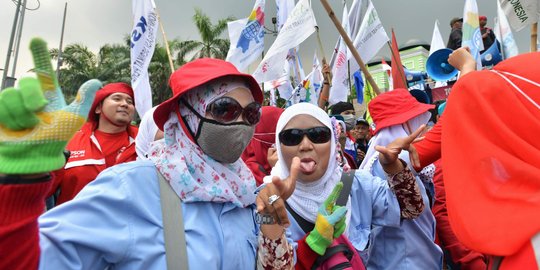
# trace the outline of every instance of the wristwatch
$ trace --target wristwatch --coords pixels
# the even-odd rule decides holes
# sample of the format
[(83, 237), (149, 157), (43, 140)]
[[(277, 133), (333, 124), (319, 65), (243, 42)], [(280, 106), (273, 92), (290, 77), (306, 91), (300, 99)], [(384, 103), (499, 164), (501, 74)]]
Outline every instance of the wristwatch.
[(261, 224), (269, 225), (270, 224), (274, 224), (276, 223), (272, 215), (268, 215), (264, 214), (256, 213), (255, 218), (256, 223)]

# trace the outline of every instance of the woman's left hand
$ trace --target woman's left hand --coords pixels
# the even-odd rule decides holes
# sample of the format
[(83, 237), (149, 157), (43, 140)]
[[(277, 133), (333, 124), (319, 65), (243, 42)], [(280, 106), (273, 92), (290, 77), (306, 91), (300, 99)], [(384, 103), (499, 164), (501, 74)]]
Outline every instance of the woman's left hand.
[[(300, 168), (300, 159), (297, 157), (293, 158), (290, 170), (290, 174), (287, 178), (283, 180), (275, 176), (272, 178), (272, 182), (267, 184), (259, 193), (256, 200), (257, 210), (258, 213), (264, 213), (272, 216), (277, 223), (283, 226), (287, 227), (291, 224), (288, 219), (287, 212), (285, 205), (285, 201), (291, 196), (295, 189), (296, 181)], [(273, 199), (276, 195), (279, 199)]]
[(412, 143), (417, 140), (421, 140), (423, 138), (416, 138), (421, 134), (425, 127), (425, 125), (421, 125), (418, 129), (408, 136), (406, 137), (397, 138), (386, 146), (387, 147), (378, 145), (374, 147), (379, 153), (379, 161), (383, 168), (386, 173), (390, 174), (394, 174), (398, 173), (403, 169), (401, 163), (402, 162), (398, 162), (398, 157), (402, 150), (406, 150), (409, 151), (412, 146)]

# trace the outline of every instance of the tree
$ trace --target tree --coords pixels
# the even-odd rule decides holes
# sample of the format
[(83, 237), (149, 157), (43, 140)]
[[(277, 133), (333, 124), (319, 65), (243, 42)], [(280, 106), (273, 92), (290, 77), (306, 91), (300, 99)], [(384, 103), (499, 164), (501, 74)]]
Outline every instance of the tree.
[(173, 43), (174, 47), (173, 50), (177, 52), (177, 64), (181, 65), (183, 60), (189, 55), (193, 54), (192, 59), (207, 57), (214, 58), (224, 59), (226, 56), (229, 48), (230, 42), (227, 38), (221, 38), (222, 34), (227, 28), (227, 22), (234, 20), (234, 17), (227, 17), (229, 18), (219, 20), (216, 25), (213, 25), (209, 17), (202, 12), (199, 8), (196, 8), (193, 20), (198, 30), (201, 41), (197, 40), (177, 41)]

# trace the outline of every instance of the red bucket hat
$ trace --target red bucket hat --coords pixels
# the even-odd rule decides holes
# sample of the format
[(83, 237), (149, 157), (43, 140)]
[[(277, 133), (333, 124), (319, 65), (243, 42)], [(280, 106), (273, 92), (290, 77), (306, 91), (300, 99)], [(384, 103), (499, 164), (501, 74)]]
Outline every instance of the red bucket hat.
[(227, 76), (244, 78), (248, 84), (255, 101), (262, 103), (263, 99), (263, 93), (257, 81), (250, 75), (239, 72), (234, 65), (224, 60), (209, 58), (198, 59), (186, 64), (173, 73), (169, 80), (169, 84), (173, 92), (173, 96), (169, 99), (158, 105), (154, 113), (154, 119), (157, 126), (163, 131), (165, 122), (169, 119), (170, 112), (177, 110), (178, 106), (178, 101), (181, 96), (190, 90), (213, 80)]
[(404, 123), (409, 120), (429, 110), (434, 108), (434, 105), (421, 103), (416, 100), (406, 89), (396, 89), (377, 96), (368, 104), (369, 112), (372, 117), (376, 127), (374, 133), (375, 134), (382, 129), (391, 126)]
[(110, 83), (106, 85), (102, 88), (96, 92), (95, 97), (88, 115), (88, 122), (96, 122), (99, 118), (95, 111), (97, 105), (101, 103), (105, 98), (114, 93), (123, 93), (128, 94), (134, 101), (134, 95), (133, 90), (129, 84), (119, 82), (117, 83)]

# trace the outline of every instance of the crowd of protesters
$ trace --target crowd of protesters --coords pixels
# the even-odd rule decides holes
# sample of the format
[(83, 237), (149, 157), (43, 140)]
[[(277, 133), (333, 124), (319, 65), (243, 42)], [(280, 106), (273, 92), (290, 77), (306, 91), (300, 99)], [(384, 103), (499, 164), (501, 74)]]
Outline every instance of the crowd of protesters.
[[(204, 58), (187, 63), (169, 76), (172, 97), (143, 114), (139, 127), (132, 125), (135, 111), (133, 90), (128, 84), (116, 82), (103, 85), (95, 79), (82, 85), (73, 104), (67, 105), (49, 60), (45, 42), (35, 38), (31, 45), (38, 77), (21, 79), (17, 87), (0, 91), (0, 269), (172, 269), (173, 264), (181, 269), (329, 269), (340, 265), (346, 269), (539, 269), (540, 239), (540, 142), (540, 53), (521, 54), (499, 63), (490, 70), (476, 70), (476, 62), (467, 48), (456, 48), (447, 61), (461, 72), (446, 101), (433, 104), (420, 103), (407, 89), (392, 89), (375, 97), (368, 106), (372, 124), (349, 101), (328, 105), (324, 97), (332, 88), (326, 80), (318, 105), (298, 103), (284, 109), (265, 105), (258, 81), (223, 60)], [(454, 18), (448, 47), (460, 43), (462, 18)], [(493, 33), (481, 20), (488, 40)]]

